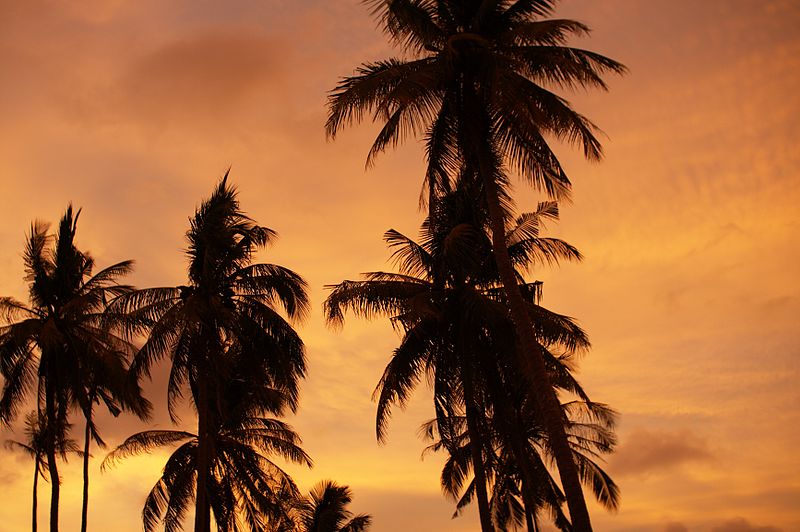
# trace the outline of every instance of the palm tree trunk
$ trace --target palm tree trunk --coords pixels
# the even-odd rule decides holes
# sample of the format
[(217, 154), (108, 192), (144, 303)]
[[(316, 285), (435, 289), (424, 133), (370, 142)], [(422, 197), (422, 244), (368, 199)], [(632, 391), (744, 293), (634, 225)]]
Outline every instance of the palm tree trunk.
[(81, 524), (81, 532), (87, 532), (88, 515), (89, 481), (89, 457), (91, 438), (91, 426), (93, 397), (90, 395), (88, 410), (85, 414), (86, 419), (84, 451), (83, 462), (83, 490)]
[(33, 483), (32, 508), (32, 532), (37, 532), (37, 496), (40, 456), (38, 454), (34, 457), (35, 461), (35, 469)]
[(58, 425), (59, 421), (57, 417), (55, 406), (55, 396), (54, 386), (52, 379), (48, 379), (45, 395), (47, 422), (46, 452), (48, 461), (48, 468), (50, 476), (51, 490), (50, 515), (50, 532), (58, 532), (58, 517), (60, 490), (60, 480), (56, 460), (56, 445)]
[(481, 439), (477, 421), (477, 414), (474, 399), (474, 393), (471, 376), (465, 362), (462, 362), (461, 369), (464, 392), (464, 398), (467, 421), (467, 428), (470, 440), (470, 450), (473, 468), (480, 520), (482, 532), (494, 532), (488, 500), (487, 483), (481, 449)]
[(461, 118), (465, 163), (473, 165), (484, 188), (484, 194), (489, 214), (494, 257), (521, 347), (517, 352), (519, 366), (534, 391), (534, 396), (543, 418), (566, 497), (574, 532), (593, 532), (576, 466), (571, 453), (564, 428), (565, 420), (555, 391), (549, 378), (539, 346), (534, 335), (533, 325), (520, 290), (514, 268), (509, 255), (506, 240), (505, 216), (501, 205), (496, 177), (500, 163), (499, 158), (493, 151), (490, 121), (484, 105), (487, 96), (482, 94), (481, 83), (473, 79), (465, 78), (462, 83), (463, 113)]
[(526, 522), (529, 532), (539, 532), (537, 524), (531, 511), (526, 508)]
[(493, 249), (504, 291), (508, 300), (512, 319), (515, 324), (522, 349), (518, 351), (518, 361), (524, 374), (531, 383), (537, 403), (544, 419), (551, 446), (565, 493), (572, 523), (575, 532), (591, 532), (591, 522), (581, 487), (576, 466), (569, 447), (564, 425), (564, 418), (555, 392), (546, 369), (542, 355), (533, 333), (534, 329), (518, 284), (505, 241), (505, 224), (493, 171), (487, 163), (487, 155), (484, 148), (479, 156), (480, 170), (490, 217)]
[(205, 375), (201, 375), (198, 384), (198, 441), (196, 501), (195, 516), (195, 532), (210, 532), (210, 507), (207, 490), (210, 460), (209, 437), (209, 426), (208, 389)]
[(489, 118), (482, 103), (487, 98), (481, 94), (480, 83), (466, 78), (462, 84), (463, 114), (460, 120), (464, 129), (462, 139), (466, 164), (474, 165), (484, 189), (484, 195), (489, 213), (493, 252), (500, 277), (521, 347), (517, 352), (518, 364), (523, 374), (530, 384), (543, 418), (566, 497), (574, 532), (592, 532), (591, 522), (579, 479), (577, 469), (570, 450), (564, 426), (565, 420), (555, 391), (550, 380), (539, 345), (534, 335), (533, 325), (520, 290), (514, 268), (509, 255), (506, 240), (505, 216), (501, 205), (496, 177), (500, 162), (491, 145), (492, 136)]

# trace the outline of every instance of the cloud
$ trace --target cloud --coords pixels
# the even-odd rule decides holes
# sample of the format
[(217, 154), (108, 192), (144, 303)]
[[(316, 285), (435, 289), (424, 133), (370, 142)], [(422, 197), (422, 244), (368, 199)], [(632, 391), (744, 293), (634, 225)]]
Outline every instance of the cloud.
[(198, 119), (221, 118), (252, 105), (250, 97), (257, 94), (272, 80), (277, 78), (281, 56), (279, 43), (265, 33), (247, 28), (229, 28), (219, 30), (200, 31), (168, 43), (139, 57), (121, 77), (117, 89), (117, 106), (123, 113), (138, 116), (158, 124), (176, 121), (195, 123)]
[(658, 430), (637, 429), (629, 434), (627, 439), (620, 447), (611, 464), (613, 470), (616, 474), (625, 475), (645, 474), (657, 471), (670, 469), (688, 462), (708, 461), (712, 456), (706, 443), (688, 430), (673, 432)]
[(723, 524), (711, 528), (711, 532), (780, 532), (780, 529), (773, 526), (759, 526), (750, 524), (750, 522), (743, 518), (739, 517), (724, 522)]
[(688, 528), (684, 524), (677, 522), (669, 522), (662, 530), (662, 532), (688, 532)]

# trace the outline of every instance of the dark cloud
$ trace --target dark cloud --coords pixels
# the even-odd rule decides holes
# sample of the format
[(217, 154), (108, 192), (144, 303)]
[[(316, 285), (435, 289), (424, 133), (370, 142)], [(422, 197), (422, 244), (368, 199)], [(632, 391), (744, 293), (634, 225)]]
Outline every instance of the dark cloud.
[(762, 526), (754, 525), (745, 519), (739, 517), (726, 521), (722, 524), (711, 528), (711, 532), (781, 532), (781, 529), (771, 526)]
[(688, 532), (689, 529), (683, 524), (678, 522), (671, 522), (666, 524), (664, 528), (660, 532)]
[(659, 430), (635, 429), (628, 437), (620, 447), (611, 463), (612, 471), (620, 475), (643, 474), (672, 468), (688, 462), (707, 461), (712, 457), (707, 445), (704, 441), (689, 431), (672, 432)]
[(223, 30), (200, 32), (169, 43), (139, 58), (120, 79), (118, 94), (120, 111), (160, 123), (179, 120), (195, 122), (199, 118), (220, 118), (251, 104), (250, 97), (260, 92), (271, 79), (275, 79), (279, 68), (280, 44), (262, 32), (248, 29), (227, 28)]

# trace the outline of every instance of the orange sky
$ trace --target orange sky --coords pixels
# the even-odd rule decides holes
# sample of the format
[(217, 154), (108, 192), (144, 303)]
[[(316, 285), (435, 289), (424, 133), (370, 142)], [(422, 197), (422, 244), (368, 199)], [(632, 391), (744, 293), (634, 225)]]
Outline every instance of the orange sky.
[[(414, 236), (422, 216), (416, 207), (421, 181), (421, 146), (414, 142), (379, 159), (376, 168), (364, 172), (364, 160), (376, 128), (370, 125), (346, 131), (332, 144), (323, 135), (325, 92), (359, 63), (388, 56), (392, 51), (358, 1), (212, 0), (96, 0), (77, 2), (0, 0), (0, 294), (26, 297), (21, 258), (25, 232), (34, 218), (56, 221), (69, 200), (84, 208), (78, 232), (80, 247), (91, 250), (100, 266), (130, 258), (138, 260), (133, 282), (140, 286), (181, 284), (186, 274), (181, 250), (188, 217), (230, 164), (244, 210), (282, 236), (262, 259), (294, 268), (310, 282), (314, 311), (300, 330), (308, 346), (309, 370), (299, 414), (291, 419), (317, 465), (311, 471), (289, 468), (304, 490), (325, 477), (350, 485), (355, 493), (354, 510), (374, 514), (374, 531), (470, 531), (478, 525), (472, 514), (451, 521), (452, 504), (438, 492), (439, 457), (421, 459), (416, 427), (431, 415), (427, 392), (421, 389), (408, 410), (393, 417), (387, 446), (375, 444), (372, 391), (397, 339), (387, 323), (349, 321), (342, 332), (327, 330), (322, 321), (323, 285), (388, 267), (381, 234), (390, 227)], [(593, 340), (594, 350), (582, 361), (580, 379), (595, 400), (609, 403), (622, 412), (619, 451), (607, 465), (624, 492), (619, 513), (593, 512), (597, 531), (692, 532), (786, 532), (800, 530), (799, 314), (800, 154), (800, 2), (789, 0), (710, 1), (569, 0), (557, 13), (589, 23), (595, 33), (580, 44), (624, 62), (632, 73), (612, 81), (610, 93), (568, 94), (578, 109), (604, 128), (607, 157), (600, 165), (584, 163), (577, 152), (559, 150), (575, 184), (574, 204), (562, 207), (562, 222), (552, 231), (582, 249), (585, 263), (535, 274), (545, 281), (545, 305), (578, 318)], [(140, 531), (140, 508), (163, 463), (163, 454), (131, 459), (102, 476), (98, 470), (100, 451), (92, 462), (91, 529)], [(29, 527), (30, 462), (1, 449), (2, 532)], [(64, 470), (62, 529), (77, 529), (80, 509), (80, 473), (77, 460)], [(145, 426), (127, 417), (101, 427), (111, 445)], [(163, 379), (157, 376), (149, 391), (158, 408), (154, 422), (166, 428)], [(531, 209), (538, 197), (520, 185), (516, 189), (520, 209)], [(40, 490), (40, 523), (46, 522), (47, 485)]]

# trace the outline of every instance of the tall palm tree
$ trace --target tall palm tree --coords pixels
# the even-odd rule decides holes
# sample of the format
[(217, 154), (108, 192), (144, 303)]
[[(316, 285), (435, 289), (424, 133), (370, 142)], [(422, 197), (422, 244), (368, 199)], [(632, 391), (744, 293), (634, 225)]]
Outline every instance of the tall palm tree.
[[(79, 250), (74, 243), (80, 210), (74, 213), (70, 204), (61, 220), (56, 235), (50, 235), (46, 224), (37, 221), (32, 225), (23, 257), (29, 286), (29, 306), (12, 298), (0, 298), (0, 313), (5, 324), (0, 330), (0, 367), (5, 381), (0, 402), (0, 423), (7, 424), (13, 420), (28, 394), (36, 387), (38, 407), (48, 421), (45, 440), (48, 470), (51, 480), (50, 530), (54, 532), (58, 529), (58, 506), (60, 494), (60, 483), (56, 458), (59, 434), (56, 427), (67, 424), (69, 408), (74, 405), (86, 405), (87, 377), (101, 367), (109, 351), (115, 348), (117, 341), (104, 322), (103, 313), (107, 301), (130, 291), (131, 287), (118, 284), (117, 280), (132, 270), (132, 260), (117, 263), (93, 275), (94, 262), (90, 255)], [(147, 403), (140, 403), (142, 413), (146, 413)]]
[[(400, 273), (377, 272), (368, 274), (365, 281), (346, 281), (335, 286), (325, 303), (326, 319), (335, 324), (341, 323), (347, 310), (366, 317), (387, 314), (405, 333), (374, 394), (378, 398), (377, 427), (378, 438), (383, 440), (391, 408), (395, 404), (404, 404), (423, 373), (428, 373), (434, 392), (434, 406), (443, 434), (449, 419), (463, 406), (470, 437), (471, 464), (475, 473), (479, 512), (483, 528), (492, 527), (481, 452), (481, 411), (485, 411), (484, 378), (497, 363), (496, 356), (515, 351), (508, 348), (508, 339), (514, 337), (514, 330), (504, 303), (489, 238), (482, 223), (485, 217), (471, 201), (472, 192), (462, 187), (445, 196), (434, 206), (422, 229), (422, 242), (418, 243), (395, 231), (386, 232), (385, 238), (395, 250), (394, 256), (400, 268)], [(558, 217), (555, 203), (541, 203), (536, 212), (521, 216), (506, 237), (513, 260), (522, 270), (535, 262), (554, 262), (561, 258), (580, 259), (580, 253), (562, 240), (540, 237), (539, 230), (542, 219)], [(550, 312), (536, 304), (540, 283), (523, 283), (521, 271), (516, 273), (525, 288), (527, 302), (526, 311), (535, 316), (537, 347), (544, 350), (543, 344), (561, 345), (570, 350), (588, 348), (586, 336), (570, 319)], [(558, 383), (570, 391), (581, 392), (577, 384), (568, 375)], [(548, 366), (558, 367), (557, 362), (548, 353)]]
[[(226, 173), (208, 200), (204, 201), (190, 220), (188, 235), (188, 284), (183, 286), (144, 289), (117, 299), (111, 306), (112, 314), (127, 317), (129, 333), (149, 331), (149, 336), (135, 357), (131, 367), (136, 376), (148, 376), (153, 363), (166, 355), (172, 359), (168, 388), (168, 404), (170, 415), (176, 420), (174, 408), (187, 389), (198, 416), (198, 431), (196, 437), (196, 532), (210, 531), (210, 483), (217, 452), (214, 435), (225, 425), (226, 420), (220, 397), (236, 366), (231, 364), (226, 354), (236, 351), (239, 355), (238, 360), (259, 373), (246, 375), (248, 379), (260, 378), (264, 389), (276, 389), (286, 396), (286, 406), (294, 412), (297, 406), (300, 379), (305, 373), (304, 345), (290, 324), (274, 307), (280, 304), (289, 320), (300, 320), (309, 308), (304, 279), (290, 270), (273, 264), (253, 264), (252, 259), (258, 249), (266, 247), (277, 234), (272, 230), (258, 225), (240, 210), (235, 188), (228, 184)], [(258, 400), (257, 393), (250, 400)]]
[[(44, 480), (48, 480), (47, 471), (47, 438), (48, 430), (46, 418), (39, 412), (33, 411), (26, 416), (25, 423), (25, 441), (6, 440), (6, 448), (20, 450), (28, 454), (34, 461), (34, 470), (32, 496), (32, 531), (37, 532), (37, 499), (38, 479), (41, 475)], [(81, 454), (79, 448), (75, 441), (66, 437), (67, 429), (63, 425), (57, 429), (56, 451), (65, 461), (69, 453)]]
[(297, 518), (300, 524), (299, 532), (363, 532), (368, 531), (371, 523), (371, 516), (364, 514), (353, 515), (346, 507), (352, 502), (352, 492), (348, 486), (341, 486), (330, 479), (319, 483), (310, 491), (309, 495), (301, 500), (297, 507)]
[(569, 501), (570, 514), (577, 532), (591, 531), (590, 520), (564, 430), (564, 421), (556, 394), (548, 378), (543, 355), (537, 350), (522, 291), (517, 287), (513, 266), (504, 243), (507, 218), (503, 203), (507, 193), (509, 171), (518, 171), (524, 179), (558, 199), (568, 196), (570, 182), (545, 137), (581, 145), (587, 159), (600, 159), (602, 151), (593, 124), (546, 87), (606, 87), (601, 75), (607, 72), (624, 73), (624, 66), (599, 54), (567, 46), (568, 37), (589, 33), (587, 26), (573, 20), (545, 20), (554, 10), (556, 0), (365, 0), (392, 41), (403, 48), (404, 56), (362, 65), (354, 76), (344, 78), (330, 95), (327, 131), (332, 138), (343, 127), (369, 114), (385, 123), (368, 154), (368, 164), (388, 146), (395, 145), (410, 133), (425, 137), (427, 164), (426, 180), (430, 202), (450, 186), (450, 177), (461, 173), (482, 183), (482, 198), (490, 214), (494, 255), (522, 345), (517, 362), (535, 390), (555, 446), (557, 464)]

